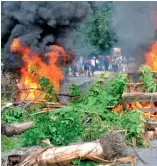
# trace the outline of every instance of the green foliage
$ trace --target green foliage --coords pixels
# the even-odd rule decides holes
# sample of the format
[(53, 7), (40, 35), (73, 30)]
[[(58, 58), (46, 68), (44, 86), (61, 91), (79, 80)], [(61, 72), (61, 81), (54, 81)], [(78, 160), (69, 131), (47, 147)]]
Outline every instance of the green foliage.
[(69, 87), (69, 91), (72, 96), (76, 97), (80, 97), (81, 93), (80, 87), (77, 85), (73, 84)]
[(100, 75), (100, 80), (102, 83), (109, 78), (110, 74), (110, 72), (105, 72)]
[(51, 143), (55, 145), (66, 145), (70, 142), (74, 140), (80, 135), (81, 129), (80, 118), (80, 114), (73, 109), (69, 109), (65, 110), (60, 110), (59, 112), (55, 113), (39, 115), (35, 118), (35, 127), (24, 132), (23, 137), (23, 141), (24, 145), (33, 145), (39, 143), (41, 140), (46, 139), (50, 139)]
[(22, 121), (22, 117), (23, 115), (24, 109), (23, 109), (19, 107), (10, 108), (12, 107), (8, 108), (6, 108), (6, 110), (2, 112), (2, 120), (7, 123), (17, 123)]
[(143, 143), (142, 133), (144, 128), (144, 122), (142, 117), (140, 113), (136, 112), (124, 113), (122, 116), (117, 113), (113, 113), (105, 108), (107, 106), (119, 103), (121, 100), (123, 92), (126, 86), (127, 80), (127, 75), (123, 73), (119, 73), (116, 77), (112, 79), (105, 88), (103, 82), (106, 78), (104, 75), (89, 88), (87, 92), (83, 95), (78, 86), (72, 85), (69, 89), (71, 94), (79, 98), (76, 105), (74, 101), (67, 107), (63, 109), (55, 110), (53, 112), (41, 114), (34, 117), (34, 127), (24, 132), (22, 136), (22, 141), (24, 146), (28, 146), (33, 145), (40, 143), (44, 139), (49, 139), (53, 145), (66, 145), (73, 141), (79, 139), (88, 141), (96, 139), (107, 131), (114, 130), (127, 130), (127, 136), (126, 134), (127, 143), (130, 144), (133, 137), (137, 138), (138, 143), (141, 144)]
[(142, 65), (139, 70), (141, 72), (140, 81), (141, 79), (144, 83), (144, 88), (148, 90), (148, 92), (156, 92), (157, 90), (157, 84), (155, 83), (154, 82), (153, 77), (153, 73), (151, 71), (150, 67), (146, 65)]
[(18, 137), (10, 138), (6, 136), (2, 136), (1, 139), (2, 151), (8, 151), (12, 149), (17, 148), (21, 146), (21, 141), (19, 135)]
[(28, 114), (36, 113), (37, 112), (42, 108), (44, 104), (42, 103), (37, 103), (39, 104), (35, 103), (37, 104), (32, 104), (28, 105), (27, 109), (26, 107), (27, 111), (25, 111), (29, 113)]
[(75, 166), (92, 166), (96, 165), (96, 163), (91, 161), (86, 160), (84, 161), (79, 160), (75, 160), (71, 162), (73, 163), (72, 164)]
[(82, 99), (79, 105), (77, 105), (77, 109), (80, 113), (82, 118), (83, 131), (81, 136), (83, 140), (94, 140), (107, 131), (112, 130), (127, 130), (127, 134), (126, 138), (128, 142), (129, 144), (134, 136), (135, 137), (139, 140), (141, 139), (142, 141), (142, 135), (144, 127), (144, 122), (142, 116), (139, 112), (126, 113), (122, 116), (121, 116), (117, 113), (110, 112), (109, 110), (105, 109), (106, 106), (119, 104), (118, 103), (122, 100), (122, 94), (126, 87), (127, 81), (127, 75), (123, 73), (119, 73), (116, 77), (112, 79), (106, 87), (103, 86), (103, 81), (107, 78), (102, 75), (99, 80), (94, 83), (88, 90), (85, 95)]
[(131, 145), (132, 139), (132, 138), (136, 138), (139, 145), (145, 145), (145, 142), (142, 136), (142, 135), (144, 132), (144, 128), (145, 120), (141, 112), (135, 111), (137, 112), (128, 112), (124, 113), (121, 117), (118, 113), (110, 112), (109, 110), (105, 110), (104, 113), (101, 110), (100, 112), (98, 111), (97, 115), (95, 115), (91, 116), (92, 115), (88, 114), (88, 118), (90, 117), (90, 121), (86, 124), (84, 124), (84, 129), (82, 133), (82, 139), (85, 140), (93, 140), (97, 139), (100, 135), (104, 134), (106, 131), (117, 130), (126, 130), (126, 139), (128, 144)]
[(82, 139), (87, 140), (94, 140), (102, 134), (108, 130), (121, 129), (121, 118), (119, 114), (113, 113), (104, 108), (106, 107), (106, 106), (118, 104), (121, 100), (122, 98), (122, 94), (126, 87), (127, 81), (127, 75), (123, 73), (119, 73), (116, 77), (112, 79), (106, 87), (104, 87), (103, 82), (107, 77), (103, 75), (101, 75), (100, 79), (93, 84), (91, 86), (86, 93), (82, 99), (79, 105), (77, 105), (77, 109), (78, 109), (83, 118), (82, 119), (83, 127), (84, 129), (82, 133)]
[(31, 121), (33, 120), (31, 116), (30, 115), (38, 111), (42, 106), (42, 104), (38, 104), (34, 105), (35, 104), (30, 104), (27, 108), (27, 110), (26, 110), (22, 108), (17, 106), (6, 108), (1, 114), (2, 120), (6, 123), (18, 123), (22, 122)]
[(89, 106), (95, 105), (97, 101), (98, 98), (97, 98), (100, 93), (101, 93), (102, 85), (100, 81), (98, 81), (96, 82), (90, 86), (90, 87), (85, 95), (83, 100), (83, 104), (85, 104)]
[(116, 36), (114, 32), (111, 28), (110, 24), (111, 24), (112, 9), (112, 4), (113, 3), (109, 2), (104, 4), (103, 10), (98, 10), (96, 6), (92, 3), (93, 14), (93, 18), (92, 22), (89, 23), (86, 36), (87, 42), (88, 42), (96, 47), (100, 50), (102, 51), (109, 50), (112, 48), (116, 41), (117, 41)]
[(50, 102), (54, 102), (58, 100), (58, 97), (53, 85), (48, 78), (44, 77), (40, 77), (36, 72), (36, 70), (35, 66), (31, 65), (30, 64), (29, 71), (32, 76), (39, 78), (38, 79), (38, 81), (42, 89), (45, 94), (45, 99)]
[[(98, 115), (100, 114), (96, 115), (94, 114), (92, 115), (88, 113), (87, 112), (86, 116), (85, 116), (83, 121), (84, 121), (86, 122), (82, 125), (84, 125), (84, 129), (82, 133), (82, 139), (86, 141), (93, 140), (97, 139), (100, 135), (104, 134), (107, 130), (103, 127), (103, 122), (100, 116)], [(89, 123), (88, 121), (89, 119)]]
[(45, 98), (47, 100), (51, 102), (53, 102), (57, 100), (58, 98), (57, 99), (57, 94), (54, 88), (54, 87), (50, 82), (48, 78), (43, 77), (39, 77), (39, 79), (38, 79), (41, 86), (46, 95)]
[(103, 107), (111, 105), (113, 105), (113, 106), (117, 104), (121, 101), (122, 97), (122, 94), (126, 87), (127, 79), (127, 75), (123, 73), (119, 73), (116, 77), (111, 80), (109, 84), (105, 87), (103, 87), (102, 80), (99, 80), (90, 87), (85, 96), (83, 101), (87, 106), (95, 108), (96, 106), (99, 107)]
[(30, 63), (29, 71), (32, 76), (33, 76), (37, 75), (35, 66), (34, 66), (31, 64)]
[(83, 100), (82, 110), (84, 110), (86, 114), (85, 119), (90, 118), (89, 123), (85, 124), (84, 125), (84, 132), (82, 132), (82, 138), (85, 140), (93, 140), (95, 139), (105, 132), (111, 130), (122, 130), (126, 129), (127, 131), (127, 135), (126, 139), (128, 140), (128, 143), (130, 143), (132, 138), (136, 136), (138, 140), (143, 138), (142, 137), (142, 133), (144, 128), (144, 123), (140, 113), (138, 112), (126, 113), (122, 116), (121, 116), (117, 113), (115, 113), (111, 112), (104, 108), (107, 106), (114, 105), (118, 104), (121, 100), (122, 98), (122, 94), (126, 87), (127, 81), (127, 75), (123, 73), (119, 73), (116, 77), (112, 79), (106, 87), (103, 87), (102, 81), (101, 79), (99, 80), (90, 87), (85, 96)]
[(109, 86), (106, 87), (106, 91), (109, 95), (113, 96), (114, 99), (115, 97), (116, 104), (118, 104), (122, 98), (122, 95), (125, 89), (126, 89), (126, 85), (128, 80), (127, 79), (127, 74), (123, 73), (119, 73), (116, 77), (116, 78), (113, 79), (109, 85)]
[(81, 97), (82, 93), (81, 94), (80, 86), (73, 84), (71, 86), (70, 84), (69, 91), (71, 96), (72, 94), (73, 98), (69, 101), (74, 104), (75, 103), (79, 103), (81, 101)]
[[(125, 113), (122, 117), (120, 121), (121, 128), (126, 129), (127, 131), (126, 139), (128, 143), (128, 144), (132, 144), (131, 143), (133, 137), (137, 139), (138, 142), (140, 140), (141, 142), (140, 144), (143, 144), (144, 142), (145, 141), (142, 138), (142, 133), (143, 135), (144, 131), (145, 120), (141, 112), (136, 111), (136, 112)], [(142, 140), (143, 140), (142, 142), (141, 139)]]

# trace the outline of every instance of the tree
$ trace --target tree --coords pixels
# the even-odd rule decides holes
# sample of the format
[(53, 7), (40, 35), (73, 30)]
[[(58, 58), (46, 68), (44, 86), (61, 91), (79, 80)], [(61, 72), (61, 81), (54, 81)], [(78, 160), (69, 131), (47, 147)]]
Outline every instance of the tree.
[(99, 50), (102, 52), (109, 51), (117, 41), (116, 35), (111, 27), (111, 22), (113, 9), (112, 2), (110, 2), (102, 3), (102, 8), (98, 8), (95, 3), (96, 2), (89, 2), (93, 11), (93, 18), (91, 22), (89, 23), (86, 35), (86, 38), (87, 42), (94, 46)]
[(97, 50), (95, 46), (91, 45), (92, 44), (86, 41), (87, 28), (89, 24), (92, 20), (92, 13), (89, 13), (86, 19), (87, 20), (83, 20), (85, 21), (83, 22), (78, 26), (77, 27), (75, 34), (76, 35), (74, 43), (72, 50), (76, 53), (78, 59), (81, 56), (88, 58), (89, 56), (89, 55), (93, 54), (95, 55), (100, 53), (99, 50)]

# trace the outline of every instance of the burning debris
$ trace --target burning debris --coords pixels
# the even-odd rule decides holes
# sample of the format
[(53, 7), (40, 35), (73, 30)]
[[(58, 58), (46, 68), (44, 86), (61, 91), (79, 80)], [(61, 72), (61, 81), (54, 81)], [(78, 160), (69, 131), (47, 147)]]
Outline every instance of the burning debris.
[[(152, 44), (154, 43), (154, 45), (153, 50), (155, 46), (155, 42), (157, 39), (156, 23), (157, 14), (156, 10), (157, 8), (157, 4), (156, 2), (152, 2), (148, 1), (150, 2), (114, 2), (115, 12), (115, 16), (113, 22), (113, 26), (115, 27), (115, 31), (118, 36), (119, 41), (122, 49), (122, 54), (128, 58), (133, 57), (136, 59), (136, 62), (139, 68), (140, 65), (145, 63), (145, 54), (150, 51), (149, 50)], [(148, 61), (152, 61), (150, 56), (150, 60), (148, 60), (148, 55), (146, 59)], [(147, 64), (150, 64), (152, 62), (147, 62)]]
[(152, 43), (151, 50), (147, 53), (145, 55), (146, 65), (148, 65), (151, 69), (152, 72), (157, 72), (157, 40), (153, 45)]
[(135, 110), (133, 111), (139, 110), (137, 111), (141, 110), (144, 114), (145, 118), (148, 120), (156, 121), (157, 119), (156, 112), (157, 114), (157, 92), (156, 94), (157, 88), (157, 83), (155, 79), (153, 77), (151, 70), (154, 69), (146, 65), (142, 65), (139, 70), (139, 75), (140, 73), (138, 80), (141, 82), (135, 83), (127, 83), (127, 87), (125, 92), (123, 94), (123, 99), (121, 104), (116, 105), (113, 109), (114, 112), (120, 112), (120, 114), (122, 110), (130, 111)]
[[(43, 97), (43, 94), (40, 96), (40, 91), (32, 90), (40, 88), (38, 79), (42, 77), (47, 78), (53, 86), (55, 91), (59, 92), (60, 87), (60, 83), (63, 79), (62, 67), (68, 65), (74, 57), (69, 50), (73, 46), (69, 43), (73, 40), (74, 36), (70, 35), (74, 29), (87, 15), (89, 6), (88, 2), (2, 2), (2, 41), (4, 45), (4, 68), (11, 70), (16, 69), (20, 74), (20, 79), (18, 85), (19, 90), (33, 88), (29, 91), (29, 95), (27, 92), (20, 95), (19, 100), (34, 100), (36, 97)], [(68, 37), (69, 35), (72, 37)]]
[[(21, 58), (14, 55), (10, 49), (10, 46), (15, 38), (19, 39), (21, 43), (26, 45), (34, 52), (39, 55), (42, 60), (45, 58), (46, 53), (52, 51), (50, 46), (55, 45), (62, 45), (66, 50), (71, 48), (74, 35), (70, 35), (73, 31), (79, 22), (80, 22), (87, 16), (89, 6), (88, 2), (2, 2), (2, 42), (4, 45), (4, 55), (5, 53), (4, 62), (4, 67), (7, 69), (13, 69), (20, 68), (22, 65)], [(69, 35), (71, 36), (69, 39)]]
[[(61, 68), (56, 63), (59, 57), (63, 56), (63, 60), (60, 65), (61, 66), (65, 66), (68, 62), (68, 56), (66, 52), (65, 52), (63, 48), (55, 45), (51, 46), (50, 47), (51, 50), (43, 55), (47, 58), (48, 62), (46, 63), (42, 61), (41, 57), (37, 53), (33, 53), (29, 47), (22, 44), (21, 45), (20, 39), (16, 38), (18, 39), (14, 39), (11, 45), (11, 49), (12, 53), (17, 54), (22, 57), (23, 64), (20, 70), (20, 79), (18, 85), (19, 90), (32, 88), (30, 92), (27, 97), (27, 100), (32, 100), (39, 95), (40, 95), (40, 91), (36, 91), (32, 89), (37, 89), (41, 88), (41, 87), (38, 80), (40, 77), (44, 77), (49, 79), (51, 84), (53, 85), (56, 91), (59, 91), (60, 86), (60, 82), (62, 81), (64, 76), (63, 75)], [(22, 98), (26, 96), (27, 94), (27, 90), (25, 95), (24, 93)]]

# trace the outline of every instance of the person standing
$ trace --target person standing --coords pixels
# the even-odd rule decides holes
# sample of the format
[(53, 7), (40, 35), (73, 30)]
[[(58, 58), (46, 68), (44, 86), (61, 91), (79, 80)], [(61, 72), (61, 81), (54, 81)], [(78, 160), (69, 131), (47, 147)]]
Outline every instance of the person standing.
[(76, 76), (77, 70), (77, 64), (75, 60), (73, 60), (72, 67), (73, 76), (76, 77), (78, 76)]
[(84, 68), (85, 76), (89, 75), (88, 74), (89, 68), (88, 60), (85, 60), (84, 63)]
[(64, 81), (69, 81), (69, 65), (65, 66), (63, 69), (64, 77)]
[(110, 61), (108, 54), (105, 58), (105, 70), (109, 71), (108, 70)]
[(78, 62), (78, 70), (79, 76), (82, 76), (84, 72), (83, 58), (81, 56)]
[(99, 70), (100, 68), (100, 64), (98, 59), (96, 59), (96, 70)]
[(117, 64), (116, 60), (113, 60), (113, 63), (112, 68), (114, 72), (117, 72), (118, 68), (118, 64)]
[(94, 58), (92, 59), (91, 60), (91, 69), (92, 75), (94, 75), (96, 62)]

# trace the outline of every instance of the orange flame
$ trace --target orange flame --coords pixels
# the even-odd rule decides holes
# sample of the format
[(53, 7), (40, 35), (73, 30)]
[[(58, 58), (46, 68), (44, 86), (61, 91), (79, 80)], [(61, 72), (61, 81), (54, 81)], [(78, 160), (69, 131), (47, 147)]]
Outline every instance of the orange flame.
[[(133, 110), (146, 109), (150, 109), (150, 103), (146, 102), (140, 103), (142, 102), (131, 102), (133, 103), (128, 103), (127, 106), (127, 110)], [(146, 110), (148, 111), (144, 111), (144, 115), (145, 119), (149, 120), (151, 119), (153, 121), (157, 121), (157, 112), (154, 112), (154, 114), (151, 114), (151, 110)], [(122, 114), (123, 114), (122, 106), (123, 105), (120, 104), (116, 105), (112, 111), (115, 112)]]
[[(40, 56), (36, 53), (32, 52), (30, 48), (27, 46), (23, 45), (20, 41), (21, 40), (17, 38), (15, 39), (14, 39), (11, 45), (11, 51), (16, 54), (21, 56), (23, 63), (23, 65), (20, 70), (21, 76), (20, 74), (20, 79), (18, 84), (18, 88), (21, 89), (26, 89), (33, 88), (35, 89), (40, 88), (40, 83), (39, 85), (38, 78), (40, 77), (44, 77), (48, 78), (53, 85), (56, 91), (59, 91), (60, 85), (60, 81), (62, 81), (64, 77), (62, 71), (60, 67), (56, 65), (56, 63), (59, 57), (62, 56), (63, 56), (65, 61), (68, 59), (68, 55), (66, 53), (63, 48), (56, 45), (50, 46), (50, 50), (52, 50), (48, 52), (44, 55), (47, 59), (48, 57), (48, 63), (43, 62)], [(26, 96), (27, 94), (27, 100), (33, 100), (42, 92), (34, 90), (29, 90), (30, 93), (26, 92), (23, 95), (23, 96), (20, 96), (20, 100), (23, 100), (24, 96)]]
[(152, 71), (153, 72), (157, 72), (157, 40), (151, 47), (150, 53), (149, 51), (145, 56), (146, 61), (146, 65), (150, 66), (150, 67)]

